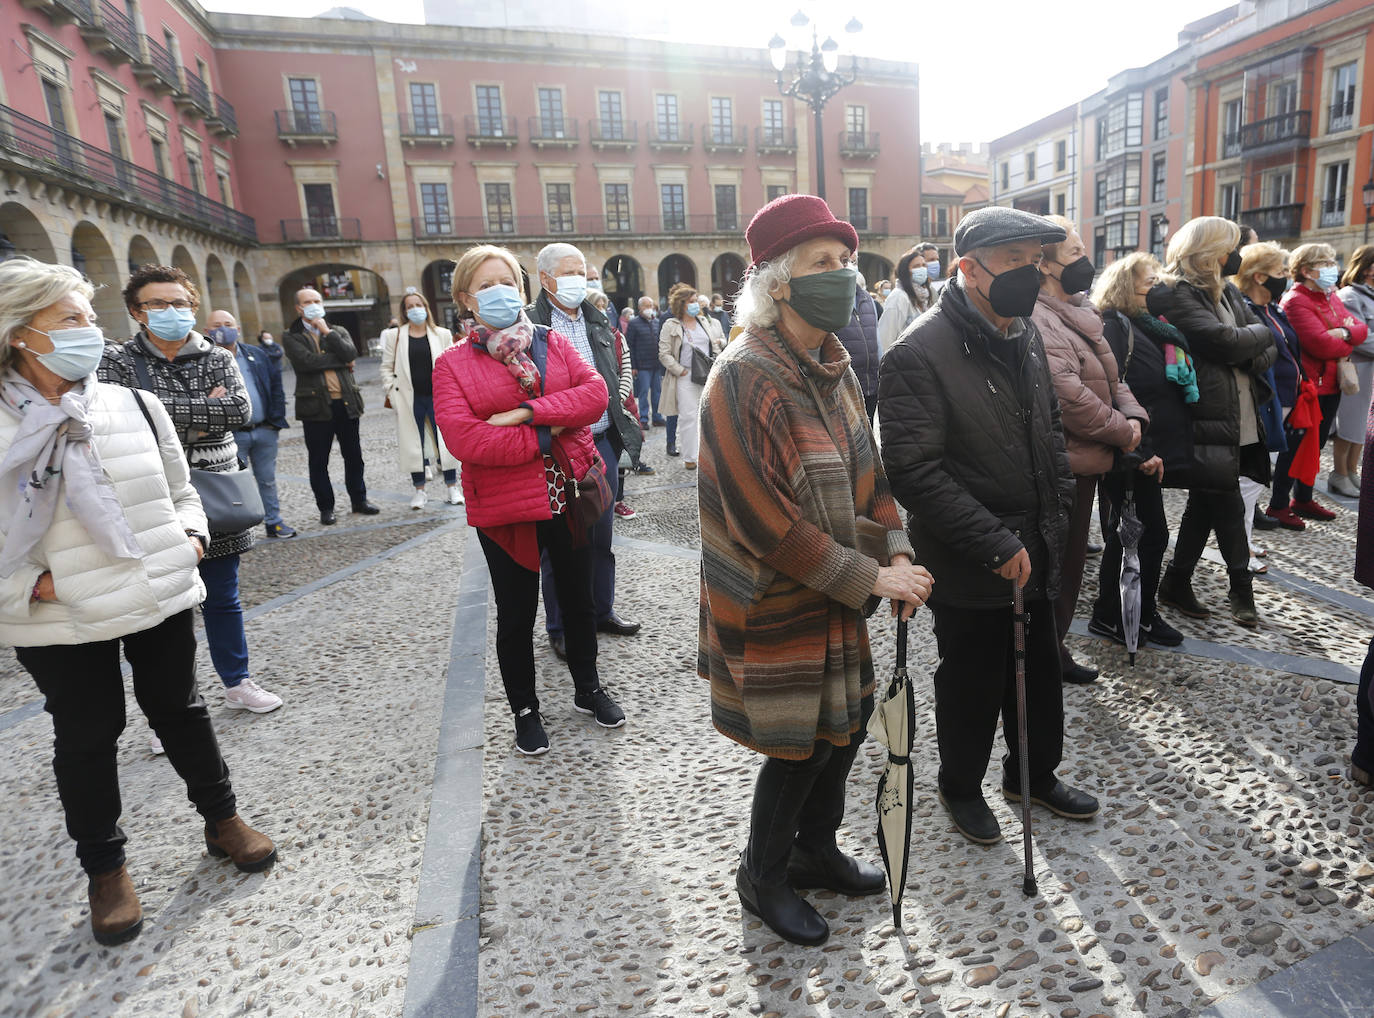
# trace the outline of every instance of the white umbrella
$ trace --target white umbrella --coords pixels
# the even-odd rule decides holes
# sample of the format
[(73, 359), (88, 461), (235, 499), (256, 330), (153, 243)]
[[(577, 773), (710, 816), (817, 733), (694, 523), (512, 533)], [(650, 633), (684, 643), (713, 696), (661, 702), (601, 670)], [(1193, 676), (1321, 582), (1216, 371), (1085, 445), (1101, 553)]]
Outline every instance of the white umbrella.
[(896, 665), (882, 701), (875, 710), (868, 730), (888, 751), (888, 758), (878, 786), (876, 802), (878, 824), (877, 831), (879, 845), (888, 875), (895, 927), (902, 929), (901, 906), (909, 860), (910, 834), (913, 800), (913, 770), (910, 758), (914, 726), (914, 694), (906, 668), (907, 645), (907, 621), (898, 619)]

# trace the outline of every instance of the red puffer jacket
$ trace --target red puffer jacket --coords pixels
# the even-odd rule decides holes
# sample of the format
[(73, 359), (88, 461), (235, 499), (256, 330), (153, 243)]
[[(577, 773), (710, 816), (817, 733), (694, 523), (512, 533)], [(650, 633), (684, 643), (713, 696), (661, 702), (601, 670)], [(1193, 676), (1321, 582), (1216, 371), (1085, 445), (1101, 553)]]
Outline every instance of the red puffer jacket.
[[(609, 398), (603, 379), (559, 333), (549, 331), (544, 396), (529, 400), (507, 367), (465, 339), (446, 351), (435, 363), (433, 380), (436, 420), (446, 446), (463, 465), (462, 478), (468, 524), (477, 527), (493, 527), (552, 518), (538, 426), (567, 428), (552, 439), (572, 463), (575, 478), (583, 477), (596, 452), (589, 428), (604, 412)], [(532, 422), (515, 426), (494, 426), (485, 422), (495, 414), (516, 408), (527, 403), (534, 412)]]
[[(1284, 296), (1281, 305), (1297, 335), (1301, 349), (1303, 369), (1309, 379), (1316, 383), (1318, 396), (1340, 392), (1336, 362), (1366, 340), (1368, 331), (1366, 323), (1349, 313), (1334, 292), (1328, 294), (1299, 282)], [(1329, 336), (1329, 330), (1336, 328), (1348, 329), (1350, 337), (1349, 342)]]

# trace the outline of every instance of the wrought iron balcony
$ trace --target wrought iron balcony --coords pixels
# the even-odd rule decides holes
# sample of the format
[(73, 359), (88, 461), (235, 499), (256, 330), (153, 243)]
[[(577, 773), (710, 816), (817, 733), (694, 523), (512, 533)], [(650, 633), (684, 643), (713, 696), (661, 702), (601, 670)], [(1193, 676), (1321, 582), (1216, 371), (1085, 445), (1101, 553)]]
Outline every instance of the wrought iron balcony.
[(1284, 148), (1305, 146), (1310, 136), (1311, 113), (1305, 109), (1270, 117), (1243, 125), (1240, 131), (1240, 148), (1243, 154), (1249, 156)]
[(1294, 238), (1300, 235), (1304, 203), (1289, 204), (1260, 207), (1244, 211), (1240, 215), (1240, 224), (1252, 227), (1262, 237)]
[(99, 0), (93, 8), (94, 15), (90, 23), (83, 23), (80, 31), (94, 52), (104, 55), (115, 63), (135, 62), (141, 59), (139, 35), (133, 22), (125, 12), (108, 0)]
[(181, 96), (174, 99), (174, 103), (184, 108), (188, 108), (207, 118), (213, 116), (213, 108), (210, 97), (210, 91), (205, 81), (198, 74), (183, 66), (182, 71), (185, 90)]
[(233, 137), (239, 134), (235, 109), (226, 99), (216, 93), (213, 96), (214, 114), (205, 121), (217, 135), (229, 137)]
[(1241, 135), (1239, 131), (1227, 132), (1224, 136), (1222, 148), (1222, 158), (1230, 158), (1239, 156), (1241, 153)]
[(438, 144), (446, 146), (453, 143), (455, 139), (452, 116), (445, 114), (428, 114), (401, 113), (399, 117), (399, 127), (401, 140), (408, 145), (423, 144)]
[(599, 150), (630, 150), (638, 146), (638, 122), (607, 118), (597, 118), (589, 121), (589, 139), (593, 148)]
[(707, 153), (724, 152), (742, 153), (748, 149), (748, 129), (742, 126), (738, 127), (719, 127), (712, 125), (708, 125), (703, 132), (703, 146)]
[(649, 135), (649, 145), (651, 149), (662, 151), (688, 151), (694, 147), (694, 125), (689, 124), (653, 122), (650, 126)]
[(333, 216), (317, 216), (304, 219), (284, 219), (280, 221), (283, 242), (299, 244), (320, 243), (357, 242), (361, 240), (361, 229), (360, 220), (356, 218), (344, 218)]
[(548, 147), (557, 148), (575, 148), (579, 143), (578, 121), (572, 119), (557, 117), (531, 116), (528, 120), (528, 137), (531, 144), (539, 150)]
[(842, 156), (856, 158), (876, 158), (880, 152), (879, 135), (874, 132), (854, 132), (845, 130), (839, 134), (839, 151)]
[(1342, 227), (1346, 225), (1346, 211), (1347, 203), (1344, 195), (1325, 198), (1321, 202), (1320, 228)]
[[(476, 240), (490, 237), (541, 239), (553, 236), (564, 238), (587, 238), (644, 237), (658, 235), (699, 235), (739, 237), (753, 213), (742, 210), (736, 213), (620, 215), (615, 213), (583, 215), (555, 215), (414, 217), (412, 221), (414, 239), (421, 243), (460, 240)], [(888, 235), (889, 217), (870, 217), (860, 231), (865, 237), (883, 237)]]
[(299, 143), (314, 142), (328, 144), (337, 141), (337, 121), (334, 112), (322, 109), (309, 110), (278, 110), (274, 113), (278, 138), (293, 147)]
[(465, 117), (465, 134), (467, 143), (476, 148), (499, 146), (510, 149), (518, 142), (517, 123), (514, 117), (507, 118), (491, 116), (470, 114)]
[(182, 86), (178, 75), (176, 63), (170, 52), (161, 44), (145, 33), (141, 39), (141, 57), (132, 64), (133, 74), (140, 84), (160, 95), (179, 92)]
[(779, 128), (755, 127), (755, 148), (758, 155), (776, 154), (795, 155), (797, 148), (797, 131), (795, 127), (789, 128)]
[(1336, 101), (1329, 107), (1328, 118), (1328, 134), (1351, 129), (1354, 125), (1354, 95)]
[(49, 13), (53, 20), (60, 24), (67, 24), (75, 22), (85, 25), (94, 22), (94, 10), (92, 0), (55, 0)]

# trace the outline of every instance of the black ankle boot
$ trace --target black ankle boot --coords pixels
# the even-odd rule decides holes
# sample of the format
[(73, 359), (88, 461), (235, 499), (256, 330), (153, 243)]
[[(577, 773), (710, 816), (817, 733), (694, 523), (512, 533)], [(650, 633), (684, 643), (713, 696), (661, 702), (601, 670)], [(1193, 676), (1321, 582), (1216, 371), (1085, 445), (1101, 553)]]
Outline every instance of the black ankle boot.
[(793, 846), (788, 865), (788, 883), (796, 889), (823, 888), (850, 896), (864, 896), (878, 893), (887, 887), (885, 872), (879, 867), (843, 853), (833, 844), (820, 848), (808, 846), (798, 840)]
[(747, 853), (741, 857), (736, 877), (737, 890), (744, 910), (758, 917), (778, 935), (789, 942), (803, 946), (818, 946), (828, 939), (829, 929), (825, 919), (786, 882), (773, 885), (756, 883), (748, 874)]
[(1196, 598), (1191, 585), (1191, 574), (1170, 565), (1165, 572), (1160, 582), (1157, 595), (1158, 603), (1174, 608), (1184, 615), (1196, 619), (1205, 619), (1210, 617), (1211, 611)]
[(1259, 615), (1254, 602), (1252, 576), (1247, 569), (1230, 572), (1230, 589), (1228, 595), (1228, 600), (1232, 617), (1237, 623), (1250, 628), (1258, 627)]

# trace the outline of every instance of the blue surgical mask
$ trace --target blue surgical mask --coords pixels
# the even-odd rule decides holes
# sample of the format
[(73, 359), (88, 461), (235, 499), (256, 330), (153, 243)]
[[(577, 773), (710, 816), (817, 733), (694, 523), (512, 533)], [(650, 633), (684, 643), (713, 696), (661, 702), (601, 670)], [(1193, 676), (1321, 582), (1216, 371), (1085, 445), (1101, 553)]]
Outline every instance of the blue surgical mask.
[(422, 306), (412, 306), (405, 311), (406, 317), (412, 324), (420, 325), (427, 321), (427, 310)]
[(602, 291), (602, 285), (600, 280), (596, 280), (588, 279), (586, 283), (587, 289), (593, 291)]
[(147, 311), (148, 328), (158, 338), (166, 342), (174, 342), (184, 339), (194, 327), (196, 318), (195, 312), (189, 309), (181, 310), (169, 307), (165, 309)]
[(914, 286), (922, 286), (926, 284), (929, 277), (927, 267), (912, 268), (910, 271), (910, 277)]
[(928, 278), (939, 279), (941, 264), (938, 260), (928, 260), (926, 266), (928, 273)]
[(235, 345), (239, 340), (241, 331), (236, 327), (218, 327), (207, 330), (206, 336), (218, 345), (227, 347)]
[(687, 312), (689, 316), (696, 317), (700, 314), (700, 305), (696, 302), (692, 302), (687, 305)]
[(310, 320), (318, 320), (325, 317), (325, 309), (321, 303), (310, 303), (305, 306), (303, 310), (303, 317)]
[(1320, 269), (1318, 276), (1318, 281), (1322, 288), (1327, 291), (1333, 290), (1336, 286), (1339, 280), (1339, 270), (1336, 266), (1331, 266)]
[(586, 296), (587, 286), (587, 281), (584, 275), (567, 275), (556, 278), (557, 290), (556, 295), (559, 301), (565, 308), (574, 309), (581, 305)]
[(45, 332), (29, 327), (31, 331), (47, 336), (54, 346), (51, 352), (34, 354), (38, 361), (48, 370), (68, 381), (80, 381), (88, 377), (99, 366), (105, 347), (105, 341), (101, 330), (93, 325)]
[(478, 315), (483, 322), (493, 329), (500, 330), (510, 327), (518, 320), (524, 303), (516, 287), (504, 284), (499, 284), (483, 289), (477, 294), (478, 306)]

